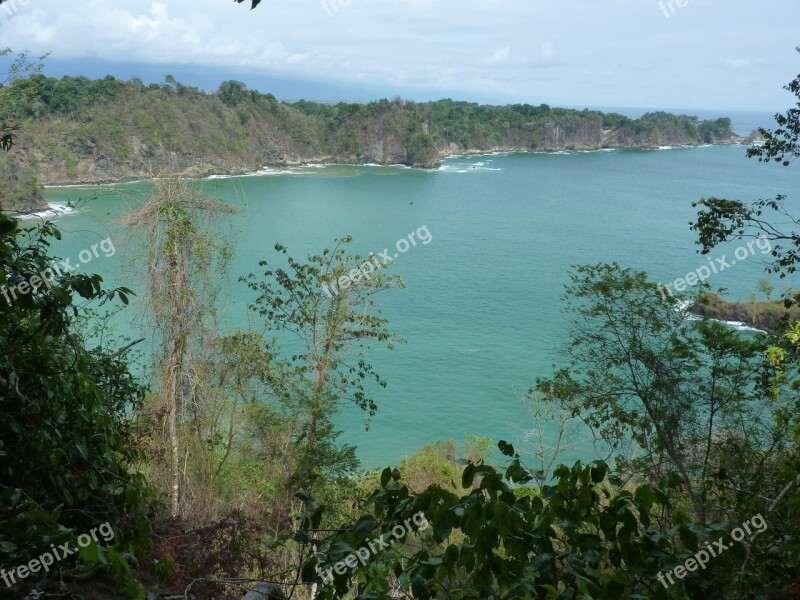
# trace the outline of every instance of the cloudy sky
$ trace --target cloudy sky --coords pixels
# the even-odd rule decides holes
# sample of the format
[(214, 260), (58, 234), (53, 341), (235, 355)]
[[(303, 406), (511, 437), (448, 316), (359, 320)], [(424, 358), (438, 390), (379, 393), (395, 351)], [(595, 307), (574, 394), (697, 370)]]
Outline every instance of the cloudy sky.
[(636, 107), (784, 111), (793, 98), (780, 88), (800, 71), (800, 56), (793, 49), (800, 44), (800, 0), (662, 0), (578, 0), (264, 0), (256, 10), (229, 0), (81, 0), (12, 0), (0, 6), (0, 46), (51, 53), (47, 67), (52, 74), (138, 76), (150, 82), (171, 73), (183, 82), (211, 89), (223, 79), (239, 79), (264, 92), (271, 91), (288, 100), (303, 97), (325, 100), (401, 96), (420, 99), (445, 97), (488, 102), (522, 102), (599, 107)]

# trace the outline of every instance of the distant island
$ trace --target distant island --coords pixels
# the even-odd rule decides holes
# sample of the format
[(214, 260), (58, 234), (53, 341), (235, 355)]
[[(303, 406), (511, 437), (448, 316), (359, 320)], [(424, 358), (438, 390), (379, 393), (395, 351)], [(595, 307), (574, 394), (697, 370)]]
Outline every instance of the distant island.
[[(696, 117), (655, 112), (634, 120), (620, 114), (529, 105), (490, 106), (447, 99), (422, 103), (394, 98), (362, 104), (327, 104), (307, 101), (281, 102), (272, 95), (250, 90), (242, 82), (226, 81), (212, 94), (181, 84), (169, 75), (164, 83), (147, 85), (135, 78), (125, 82), (110, 76), (94, 81), (84, 77), (51, 78), (38, 74), (0, 89), (0, 115), (13, 117), (20, 128), (14, 153), (15, 163), (26, 175), (15, 174), (0, 166), (0, 181), (5, 188), (18, 179), (33, 193), (31, 172), (40, 184), (105, 183), (168, 175), (200, 177), (216, 174), (244, 174), (270, 166), (318, 163), (401, 165), (436, 169), (446, 155), (503, 151), (544, 152), (736, 143), (742, 140), (732, 133), (730, 118), (702, 121)], [(4, 210), (36, 207), (41, 198), (29, 192), (14, 206), (2, 206)]]

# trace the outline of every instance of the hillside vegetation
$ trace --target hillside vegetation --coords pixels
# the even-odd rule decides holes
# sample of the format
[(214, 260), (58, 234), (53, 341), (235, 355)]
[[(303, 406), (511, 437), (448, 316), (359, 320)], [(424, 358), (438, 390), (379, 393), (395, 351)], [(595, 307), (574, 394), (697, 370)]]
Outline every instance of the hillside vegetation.
[(756, 301), (754, 296), (748, 301), (730, 301), (714, 293), (704, 293), (690, 309), (693, 313), (710, 318), (731, 322), (742, 322), (749, 326), (766, 331), (772, 331), (778, 329), (784, 320), (794, 321), (800, 318), (800, 307), (796, 304), (787, 309), (783, 300), (776, 300)]
[(12, 214), (26, 213), (47, 210), (48, 206), (44, 200), (42, 187), (37, 181), (36, 174), (32, 168), (21, 163), (16, 158), (8, 156), (0, 156), (0, 189), (4, 190), (0, 200), (0, 210)]
[(226, 81), (212, 94), (181, 84), (169, 76), (163, 84), (144, 85), (140, 80), (121, 81), (110, 76), (96, 81), (81, 77), (49, 78), (39, 74), (15, 82), (0, 93), (0, 114), (12, 117), (22, 128), (17, 140), (18, 155), (34, 169), (43, 184), (104, 182), (166, 174), (201, 176), (214, 173), (233, 174), (257, 170), (267, 165), (285, 165), (323, 162), (397, 164), (435, 168), (449, 154), (494, 151), (550, 151), (648, 147), (734, 142), (729, 118), (701, 122), (695, 117), (652, 112), (634, 121), (622, 115), (527, 105), (489, 106), (446, 99), (427, 103), (385, 99), (365, 104), (322, 104), (303, 100), (293, 103), (280, 102), (272, 95), (252, 91), (240, 82)]

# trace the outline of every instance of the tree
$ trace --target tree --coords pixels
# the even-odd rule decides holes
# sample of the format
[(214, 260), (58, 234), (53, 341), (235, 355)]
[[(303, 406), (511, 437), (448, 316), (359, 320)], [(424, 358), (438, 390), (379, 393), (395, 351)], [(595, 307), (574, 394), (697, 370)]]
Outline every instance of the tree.
[[(142, 553), (150, 523), (141, 514), (149, 493), (142, 476), (135, 472), (135, 463), (142, 458), (133, 440), (128, 414), (137, 407), (145, 390), (130, 372), (124, 355), (128, 346), (114, 351), (88, 345), (75, 322), (84, 307), (75, 298), (103, 303), (118, 298), (127, 306), (130, 290), (123, 287), (104, 291), (100, 275), (62, 273), (49, 253), (50, 239), (61, 239), (61, 232), (49, 221), (34, 227), (21, 227), (19, 223), (0, 213), (0, 413), (0, 538), (0, 568), (3, 574), (53, 549), (56, 543), (75, 548), (77, 536), (96, 526), (114, 522), (115, 548), (102, 549), (96, 541), (80, 552), (80, 560), (90, 568), (110, 568), (121, 589), (131, 597), (144, 596), (140, 584), (133, 579), (121, 549)], [(41, 63), (32, 63), (21, 53), (10, 67), (0, 93), (1, 100), (7, 84), (41, 68)], [(0, 115), (0, 150), (11, 150), (17, 127), (8, 115)]]
[[(714, 475), (734, 447), (741, 457), (752, 453), (768, 434), (758, 417), (761, 409), (751, 409), (762, 396), (754, 384), (765, 365), (761, 357), (765, 346), (762, 339), (745, 340), (724, 325), (709, 321), (691, 322), (680, 306), (681, 298), (662, 299), (657, 284), (646, 281), (646, 274), (612, 265), (577, 266), (564, 295), (568, 311), (574, 314), (567, 352), (569, 366), (556, 372), (552, 379), (537, 379), (536, 390), (553, 399), (597, 430), (612, 447), (622, 451), (618, 460), (653, 484), (671, 470), (679, 472), (697, 520), (704, 520), (712, 503), (706, 494)], [(625, 454), (633, 455), (636, 447), (644, 455), (624, 460)]]
[[(761, 237), (772, 241), (772, 255), (775, 259), (768, 270), (783, 277), (796, 271), (800, 262), (800, 232), (793, 229), (800, 221), (789, 213), (784, 202), (786, 196), (778, 194), (775, 199), (758, 200), (748, 207), (740, 201), (712, 197), (702, 199), (692, 205), (702, 207), (691, 227), (698, 235), (697, 244), (701, 246), (701, 254), (707, 254), (716, 246), (727, 241)], [(747, 156), (757, 158), (762, 162), (777, 162), (788, 167), (794, 158), (800, 156), (800, 101), (785, 113), (774, 115), (778, 126), (775, 130), (759, 129), (764, 139), (763, 144), (754, 145), (747, 150)], [(800, 98), (800, 74), (783, 88)], [(774, 221), (764, 215), (768, 212), (774, 214)], [(788, 220), (789, 230), (784, 223)]]
[(216, 295), (211, 279), (212, 270), (219, 260), (226, 261), (227, 249), (212, 239), (210, 234), (199, 222), (203, 215), (232, 213), (233, 209), (222, 203), (208, 199), (184, 182), (172, 179), (161, 179), (155, 181), (155, 192), (139, 212), (126, 218), (124, 224), (143, 230), (147, 236), (146, 263), (149, 307), (153, 314), (155, 343), (163, 350), (157, 361), (160, 398), (166, 403), (166, 422), (171, 453), (170, 502), (172, 517), (182, 514), (182, 480), (188, 455), (181, 452), (180, 425), (199, 413), (198, 376), (199, 351), (208, 343), (208, 322)]
[[(750, 575), (754, 587), (765, 580), (788, 582), (787, 586), (796, 586), (798, 546), (798, 522), (796, 512), (800, 486), (800, 419), (800, 405), (798, 371), (800, 363), (800, 326), (786, 322), (783, 336), (778, 332), (770, 337), (771, 347), (766, 351), (775, 369), (772, 381), (772, 397), (783, 401), (773, 410), (776, 426), (782, 434), (781, 439), (782, 446), (761, 469), (748, 469), (750, 476), (763, 477), (765, 482), (759, 493), (760, 497), (771, 499), (765, 506), (765, 512), (771, 516), (777, 542), (768, 553), (754, 555)], [(767, 238), (772, 244), (773, 261), (765, 270), (784, 277), (797, 271), (800, 260), (800, 233), (795, 228), (800, 222), (786, 208), (783, 194), (774, 199), (760, 200), (748, 206), (739, 201), (716, 198), (702, 199), (695, 204), (702, 207), (692, 227), (697, 233), (697, 243), (704, 255), (718, 245), (730, 241), (759, 237)], [(748, 149), (747, 156), (757, 158), (761, 162), (777, 162), (787, 168), (800, 154), (800, 102), (783, 114), (774, 115), (778, 126), (775, 130), (759, 129), (765, 141)], [(784, 88), (800, 100), (800, 74)], [(798, 300), (800, 296), (789, 288), (784, 299), (787, 307)], [(769, 294), (773, 290), (762, 285), (762, 290)]]
[[(544, 486), (542, 496), (521, 493), (519, 486), (534, 479), (510, 444), (500, 442), (499, 447), (511, 461), (504, 474), (481, 463), (467, 465), (460, 480), (464, 495), (433, 485), (418, 494), (401, 483), (399, 470), (384, 469), (380, 484), (366, 504), (372, 510), (353, 524), (319, 542), (317, 554), (302, 568), (304, 581), (323, 582), (318, 599), (407, 597), (422, 600), (437, 598), (481, 599), (574, 598), (618, 599), (628, 597), (683, 598), (680, 588), (669, 590), (659, 582), (659, 572), (678, 564), (679, 549), (653, 526), (669, 503), (667, 488), (675, 482), (666, 481), (660, 486), (625, 489), (622, 479), (611, 475), (605, 462), (557, 467), (553, 481)], [(311, 538), (320, 509), (311, 504), (298, 537)], [(676, 527), (690, 541), (709, 529), (684, 525)], [(347, 561), (348, 567), (344, 572), (335, 566)], [(362, 559), (357, 561), (349, 562), (350, 554)]]
[[(62, 273), (54, 267), (56, 259), (49, 252), (50, 240), (62, 237), (52, 222), (26, 228), (0, 213), (0, 393), (0, 552), (0, 568), (11, 569), (39, 556), (55, 543), (74, 547), (76, 537), (107, 520), (115, 526), (117, 549), (99, 550), (97, 544), (80, 554), (89, 568), (102, 563), (120, 577), (131, 573), (120, 553), (124, 550), (144, 551), (149, 524), (142, 514), (149, 493), (142, 477), (134, 469), (141, 456), (134, 441), (128, 416), (139, 404), (145, 390), (128, 369), (124, 349), (93, 348), (80, 333), (75, 321), (87, 302), (120, 300), (127, 305), (129, 288), (103, 289), (100, 275)], [(122, 582), (133, 595), (141, 588), (129, 578)]]
[(247, 87), (244, 83), (232, 80), (221, 82), (217, 92), (222, 102), (230, 106), (235, 106), (239, 104), (248, 97)]
[[(292, 336), (303, 350), (289, 353), (293, 358), (273, 361), (274, 374), (270, 380), (274, 393), (296, 413), (305, 415), (296, 439), (301, 444), (300, 461), (295, 484), (310, 487), (330, 468), (345, 459), (345, 463), (353, 465), (353, 449), (338, 451), (331, 445), (336, 436), (331, 420), (336, 409), (345, 403), (351, 403), (372, 416), (378, 408), (368, 383), (385, 388), (385, 383), (367, 360), (366, 353), (374, 343), (385, 343), (391, 350), (397, 337), (385, 327), (387, 322), (374, 307), (373, 296), (394, 286), (403, 286), (400, 279), (385, 273), (377, 258), (347, 254), (348, 236), (337, 243), (333, 251), (325, 249), (321, 255), (309, 255), (305, 263), (292, 259), (283, 245), (276, 244), (275, 249), (287, 262), (289, 268), (274, 268), (266, 259), (258, 264), (266, 269), (261, 280), (252, 274), (242, 279), (259, 295), (250, 308), (263, 318), (265, 332), (283, 332)], [(281, 356), (275, 341), (269, 341), (267, 347), (273, 356)]]
[[(42, 61), (46, 56), (39, 57), (36, 61), (29, 60), (29, 53), (25, 52), (17, 55), (16, 59), (13, 61), (0, 81), (0, 107), (5, 106), (3, 95), (7, 94), (9, 86), (31, 74), (40, 72), (43, 66)], [(14, 135), (18, 128), (13, 114), (8, 114), (0, 108), (0, 150), (9, 151), (14, 144)], [(10, 55), (13, 51), (9, 48), (0, 49), (0, 58)]]
[(767, 301), (771, 301), (771, 296), (774, 291), (774, 286), (770, 284), (768, 280), (762, 279), (759, 282), (759, 287), (760, 291), (766, 295)]

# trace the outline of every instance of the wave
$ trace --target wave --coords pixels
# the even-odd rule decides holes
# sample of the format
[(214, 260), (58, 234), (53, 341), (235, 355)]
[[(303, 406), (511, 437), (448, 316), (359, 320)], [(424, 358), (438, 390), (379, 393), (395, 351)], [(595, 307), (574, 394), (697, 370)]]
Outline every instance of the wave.
[(742, 331), (757, 332), (766, 334), (767, 331), (756, 328), (739, 321), (728, 321), (712, 319), (718, 322), (722, 323), (735, 329), (738, 331)]
[(215, 180), (230, 179), (244, 177), (262, 177), (269, 176), (292, 175), (312, 175), (317, 174), (306, 169), (311, 168), (320, 168), (320, 166), (314, 165), (305, 165), (302, 167), (277, 169), (266, 167), (258, 171), (239, 174), (211, 175), (203, 178), (209, 180)]
[(74, 212), (75, 208), (70, 205), (58, 203), (49, 203), (50, 209), (44, 211), (19, 215), (12, 215), (16, 218), (20, 220), (43, 219), (64, 216)]
[(606, 153), (617, 152), (622, 149), (616, 148), (598, 148), (600, 149), (580, 150), (570, 150), (546, 151), (530, 151), (529, 154), (550, 155), (570, 155), (583, 154)]
[(459, 173), (484, 172), (503, 171), (503, 169), (493, 167), (473, 165), (472, 163), (465, 164), (467, 165), (461, 164), (456, 165), (450, 164), (442, 164), (436, 171), (440, 172)]
[(362, 163), (358, 164), (346, 163), (309, 163), (298, 166), (286, 167), (280, 168), (265, 166), (261, 170), (252, 172), (237, 174), (216, 174), (202, 178), (208, 180), (220, 180), (244, 177), (294, 176), (308, 176), (319, 175), (323, 170), (334, 168), (347, 168), (351, 169), (362, 168), (397, 170), (410, 170), (414, 168), (408, 165), (398, 164), (385, 165), (374, 163)]
[[(147, 181), (143, 179), (131, 179), (131, 180), (97, 183), (87, 183), (44, 185), (44, 188), (49, 190), (51, 189), (74, 188), (91, 189), (99, 187), (113, 187), (126, 185), (143, 183)], [(153, 180), (162, 179), (160, 178), (153, 178)]]
[[(763, 333), (765, 334), (769, 332), (764, 330), (750, 326), (743, 322), (739, 321), (731, 321), (719, 319), (708, 318), (708, 320), (723, 324), (738, 331), (746, 332)], [(692, 301), (685, 301), (680, 303), (676, 309), (686, 314), (688, 321), (697, 321), (702, 319), (702, 317), (688, 311), (693, 303)]]

